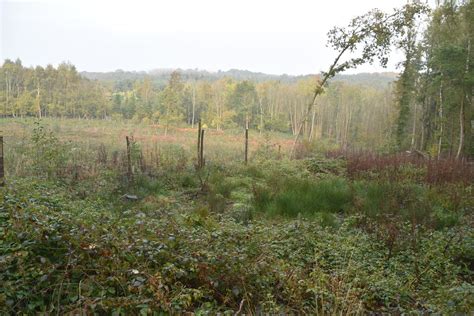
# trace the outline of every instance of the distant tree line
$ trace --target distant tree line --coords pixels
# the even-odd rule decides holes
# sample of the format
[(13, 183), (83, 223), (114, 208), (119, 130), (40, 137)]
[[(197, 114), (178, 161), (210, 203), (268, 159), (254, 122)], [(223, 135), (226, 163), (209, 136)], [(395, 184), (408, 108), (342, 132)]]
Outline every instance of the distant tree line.
[[(31, 68), (24, 67), (20, 60), (14, 61), (6, 60), (0, 70), (0, 112), (2, 116), (15, 117), (24, 117), (28, 116), (45, 117), (117, 119), (129, 119), (144, 123), (164, 125), (166, 132), (170, 127), (182, 124), (194, 125), (200, 120), (209, 127), (217, 130), (247, 126), (260, 131), (274, 131), (296, 133), (297, 125), (312, 94), (318, 76), (306, 76), (290, 84), (275, 80), (256, 82), (225, 77), (217, 80), (187, 77), (186, 81), (178, 70), (170, 73), (167, 83), (163, 85), (156, 84), (151, 76), (145, 75), (139, 79), (108, 82), (86, 79), (79, 74), (73, 65), (64, 62), (56, 68), (52, 66)], [(388, 85), (383, 89), (335, 81), (320, 100), (319, 105), (312, 114), (312, 119), (305, 127), (305, 131), (311, 134), (311, 138), (327, 138), (343, 145), (371, 143), (382, 147), (392, 132), (386, 127), (393, 124), (394, 111), (391, 100), (391, 89)]]
[[(91, 72), (83, 71), (79, 73), (84, 77), (93, 80), (98, 80), (113, 85), (120, 81), (122, 85), (129, 85), (135, 81), (142, 80), (146, 77), (149, 77), (153, 84), (158, 87), (162, 87), (167, 84), (173, 72), (179, 72), (183, 81), (198, 80), (203, 80), (211, 82), (226, 78), (231, 78), (237, 81), (242, 81), (246, 80), (258, 83), (268, 81), (277, 81), (283, 83), (295, 83), (303, 79), (307, 79), (315, 76), (310, 74), (304, 75), (289, 75), (285, 74), (279, 75), (275, 75), (249, 71), (232, 69), (230, 70), (213, 72), (197, 69), (157, 69), (146, 72), (144, 71), (125, 71), (120, 69), (112, 72)], [(380, 73), (337, 74), (334, 80), (354, 84), (367, 85), (379, 88), (384, 88), (390, 83), (396, 80), (398, 74), (394, 72), (383, 72)]]

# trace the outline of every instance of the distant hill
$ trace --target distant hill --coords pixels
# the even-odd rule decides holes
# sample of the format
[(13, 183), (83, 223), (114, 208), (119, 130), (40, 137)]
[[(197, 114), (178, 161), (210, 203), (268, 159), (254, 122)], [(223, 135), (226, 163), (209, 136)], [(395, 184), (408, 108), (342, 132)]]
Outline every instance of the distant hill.
[(392, 82), (396, 81), (399, 75), (398, 73), (390, 72), (382, 72), (380, 73), (363, 73), (347, 75), (341, 74), (343, 75), (338, 75), (332, 80), (340, 81), (352, 84), (364, 85), (373, 87), (378, 88), (384, 88), (388, 86)]
[[(285, 83), (292, 83), (297, 81), (315, 75), (303, 75), (297, 76), (282, 74), (284, 75), (275, 75), (245, 70), (232, 69), (225, 71), (210, 72), (210, 71), (194, 69), (157, 69), (146, 72), (144, 71), (127, 71), (119, 70), (112, 72), (81, 72), (81, 75), (88, 79), (95, 80), (104, 81), (112, 83), (140, 80), (148, 75), (156, 85), (160, 86), (165, 85), (169, 79), (172, 72), (176, 70), (180, 72), (183, 80), (203, 80), (214, 81), (225, 77), (229, 77), (238, 80), (248, 80), (258, 82), (273, 80)], [(390, 83), (396, 80), (398, 74), (393, 72), (384, 72), (380, 73), (372, 73), (346, 74), (338, 75), (332, 80), (340, 81), (352, 84), (363, 85), (379, 88), (384, 88)]]

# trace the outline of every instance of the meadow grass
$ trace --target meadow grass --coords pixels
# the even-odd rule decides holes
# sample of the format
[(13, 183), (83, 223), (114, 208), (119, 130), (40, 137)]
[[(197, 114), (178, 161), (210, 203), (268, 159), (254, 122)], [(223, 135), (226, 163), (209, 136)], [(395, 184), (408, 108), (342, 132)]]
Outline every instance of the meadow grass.
[[(168, 151), (181, 150), (191, 157), (197, 156), (197, 129), (193, 129), (188, 126), (170, 128), (165, 136), (164, 127), (157, 125), (137, 124), (127, 121), (86, 120), (70, 119), (53, 119), (45, 118), (40, 121), (42, 126), (51, 131), (64, 143), (72, 143), (77, 152), (88, 153), (92, 151), (96, 151), (99, 146), (103, 144), (109, 153), (125, 150), (125, 136), (132, 136), (146, 156), (161, 153), (165, 155)], [(244, 130), (237, 129), (221, 131), (207, 129), (205, 136), (205, 156), (208, 163), (218, 164), (231, 161), (243, 161), (244, 155)], [(5, 147), (7, 167), (7, 171), (15, 168), (9, 168), (9, 161), (17, 161), (19, 157), (10, 156), (16, 154), (19, 150), (15, 147), (30, 140), (34, 124), (38, 120), (31, 118), (22, 119), (0, 119), (0, 128), (5, 138)], [(275, 151), (280, 147), (282, 156), (288, 155), (292, 142), (291, 135), (275, 132), (261, 134), (257, 131), (251, 130), (249, 134), (249, 156), (251, 160), (261, 147), (272, 147)], [(98, 158), (92, 155), (89, 160), (93, 161)], [(10, 145), (13, 150), (8, 150)]]

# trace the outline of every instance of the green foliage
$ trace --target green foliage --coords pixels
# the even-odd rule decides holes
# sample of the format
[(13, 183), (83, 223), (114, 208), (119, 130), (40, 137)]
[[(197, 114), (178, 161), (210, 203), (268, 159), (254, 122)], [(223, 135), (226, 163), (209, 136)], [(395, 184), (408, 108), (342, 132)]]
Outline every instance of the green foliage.
[[(264, 137), (264, 141), (254, 152), (252, 156), (252, 159), (262, 161), (274, 159), (278, 159), (282, 157), (281, 148), (279, 153), (278, 145), (271, 142), (271, 138), (269, 133), (266, 133), (262, 136)], [(251, 134), (249, 137), (252, 138)]]
[[(454, 226), (458, 224), (465, 211), (459, 204), (461, 202), (443, 192), (437, 192), (430, 188), (422, 185), (404, 182), (394, 182), (359, 181), (354, 183), (354, 188), (356, 196), (356, 200), (354, 204), (356, 211), (370, 218), (381, 222), (389, 218), (410, 222), (414, 225), (421, 225), (438, 229)], [(472, 204), (473, 200), (467, 197), (462, 203)]]
[[(45, 128), (37, 128), (29, 142), (11, 141), (7, 160), (22, 163), (31, 159), (31, 148), (38, 152), (46, 151), (50, 161), (63, 161), (67, 163), (17, 171), (9, 166), (7, 187), (1, 188), (0, 223), (0, 313), (170, 313), (196, 312), (210, 314), (241, 311), (247, 313), (366, 313), (429, 312), (450, 313), (471, 311), (472, 249), (473, 232), (469, 224), (473, 209), (472, 188), (466, 183), (426, 186), (418, 183), (420, 171), (412, 166), (391, 181), (384, 175), (361, 175), (355, 181), (345, 178), (347, 161), (316, 156), (303, 160), (290, 160), (270, 155), (251, 161), (249, 165), (224, 159), (212, 161), (197, 173), (189, 156), (195, 154), (194, 142), (190, 151), (183, 145), (163, 145), (148, 153), (137, 135), (132, 145), (132, 159), (135, 166), (134, 183), (128, 183), (124, 177), (125, 142), (121, 137), (119, 150), (110, 140), (104, 146), (104, 135), (91, 145), (90, 141), (70, 143), (76, 151), (71, 151), (62, 140), (77, 134), (56, 122), (57, 135)], [(91, 124), (80, 126), (85, 130), (92, 128), (114, 135), (119, 133), (109, 131), (117, 122), (106, 128)], [(61, 182), (55, 182), (57, 172), (64, 168), (78, 172), (61, 172)], [(48, 153), (48, 144), (55, 144), (55, 151)], [(137, 200), (124, 198), (125, 194), (137, 196)], [(46, 177), (47, 170), (54, 171), (50, 178)], [(143, 138), (143, 129), (134, 132)]]
[(57, 176), (61, 176), (61, 172), (63, 171), (68, 160), (68, 147), (60, 142), (56, 136), (54, 135), (52, 131), (48, 131), (38, 120), (33, 129), (31, 139), (32, 145), (30, 149), (30, 156), (33, 158), (32, 163), (32, 167), (35, 174), (50, 177)]
[[(405, 245), (388, 258), (385, 244), (373, 236), (351, 226), (352, 218), (347, 218), (338, 228), (324, 229), (315, 221), (292, 221), (272, 222), (247, 220), (245, 225), (236, 223), (234, 219), (221, 214), (215, 216), (204, 207), (186, 207), (185, 200), (181, 200), (180, 211), (175, 211), (173, 201), (163, 202), (158, 209), (145, 208), (144, 201), (118, 212), (92, 197), (87, 200), (80, 199), (62, 185), (30, 179), (11, 182), (9, 187), (1, 188), (3, 200), (0, 210), (0, 282), (0, 312), (5, 313), (128, 313), (183, 313), (189, 311), (214, 314), (236, 312), (242, 305), (242, 312), (283, 313), (402, 313), (468, 313), (473, 308), (470, 264), (473, 258), (472, 243), (474, 232), (469, 225), (441, 231), (419, 232), (416, 247)], [(410, 224), (400, 223), (403, 233), (411, 231)]]
[(346, 164), (345, 160), (339, 158), (333, 159), (327, 159), (320, 156), (316, 156), (311, 158), (306, 159), (306, 168), (313, 174), (320, 177), (324, 177), (328, 175), (337, 175), (341, 176), (345, 174), (346, 170)]
[(344, 211), (347, 207), (351, 200), (351, 195), (348, 184), (345, 180), (335, 178), (314, 182), (310, 180), (302, 181), (292, 179), (284, 183), (284, 191), (278, 194), (272, 207), (272, 212), (279, 214), (294, 216), (299, 213), (310, 216), (314, 213), (334, 213)]

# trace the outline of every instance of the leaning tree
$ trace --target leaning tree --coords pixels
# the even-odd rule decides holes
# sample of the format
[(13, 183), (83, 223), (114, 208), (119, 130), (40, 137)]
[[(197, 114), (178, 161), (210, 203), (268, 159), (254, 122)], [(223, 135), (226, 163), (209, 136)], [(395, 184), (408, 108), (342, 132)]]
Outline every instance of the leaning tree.
[(291, 156), (293, 156), (296, 145), (302, 133), (303, 127), (307, 122), (314, 107), (317, 97), (323, 93), (328, 81), (337, 74), (349, 69), (355, 68), (366, 63), (372, 64), (378, 60), (381, 66), (386, 67), (390, 53), (394, 45), (401, 42), (408, 35), (407, 30), (407, 26), (413, 25), (413, 23), (427, 13), (429, 9), (426, 5), (418, 1), (415, 1), (395, 10), (391, 13), (386, 13), (378, 9), (374, 9), (365, 14), (355, 18), (345, 27), (335, 27), (328, 32), (328, 45), (338, 53), (327, 71), (322, 73), (321, 78), (315, 88), (311, 101), (308, 105), (304, 115), (299, 123), (292, 149)]

